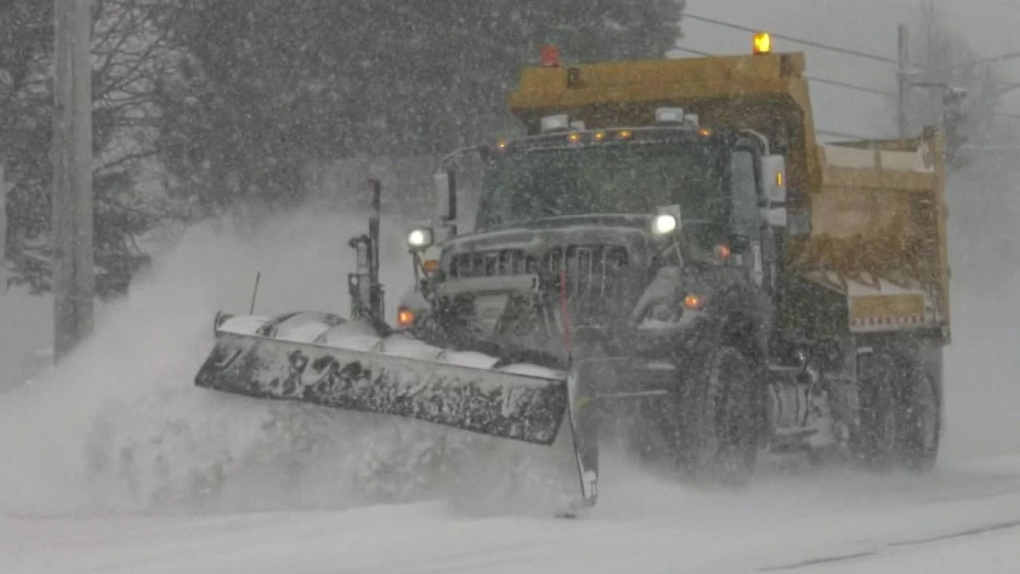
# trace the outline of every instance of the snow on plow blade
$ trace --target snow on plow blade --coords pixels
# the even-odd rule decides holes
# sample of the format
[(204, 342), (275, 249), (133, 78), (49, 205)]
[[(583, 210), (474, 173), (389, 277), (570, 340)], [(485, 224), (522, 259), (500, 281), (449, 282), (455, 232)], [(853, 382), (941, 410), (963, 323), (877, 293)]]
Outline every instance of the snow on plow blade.
[(199, 387), (258, 398), (292, 400), (333, 408), (406, 417), (497, 437), (543, 445), (553, 445), (564, 426), (568, 435), (559, 438), (569, 441), (577, 459), (583, 501), (591, 504), (595, 499), (594, 463), (585, 470), (569, 412), (570, 392), (567, 372), (526, 364), (502, 364), (497, 358), (473, 352), (455, 352), (433, 347), (401, 333), (383, 337), (366, 320), (349, 321), (323, 313), (298, 313), (274, 318), (217, 316), (215, 347), (194, 380)]

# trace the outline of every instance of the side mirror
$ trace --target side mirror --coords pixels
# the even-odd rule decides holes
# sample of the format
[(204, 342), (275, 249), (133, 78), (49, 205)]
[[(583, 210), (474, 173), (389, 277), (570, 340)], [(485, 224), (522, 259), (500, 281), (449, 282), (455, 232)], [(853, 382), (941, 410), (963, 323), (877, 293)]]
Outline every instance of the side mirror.
[(787, 181), (785, 163), (785, 158), (780, 155), (771, 155), (761, 157), (762, 178), (764, 197), (769, 203), (768, 207), (773, 207), (777, 204), (785, 204), (787, 200)]
[(750, 150), (744, 149), (738, 149), (733, 152), (731, 160), (732, 180), (731, 210), (729, 223), (732, 234), (736, 237), (751, 238), (760, 233), (761, 219), (765, 216), (759, 213), (762, 208), (762, 202), (760, 198), (759, 183), (756, 176), (754, 156)]
[(436, 220), (440, 222), (451, 229), (455, 235), (456, 231), (457, 208), (456, 187), (456, 181), (455, 172), (451, 171), (439, 171), (434, 174), (434, 182), (437, 202), (436, 205)]
[(761, 157), (761, 171), (763, 193), (766, 204), (762, 209), (762, 216), (770, 227), (788, 227), (788, 214), (786, 206), (787, 196), (787, 181), (784, 156), (778, 155), (771, 155)]

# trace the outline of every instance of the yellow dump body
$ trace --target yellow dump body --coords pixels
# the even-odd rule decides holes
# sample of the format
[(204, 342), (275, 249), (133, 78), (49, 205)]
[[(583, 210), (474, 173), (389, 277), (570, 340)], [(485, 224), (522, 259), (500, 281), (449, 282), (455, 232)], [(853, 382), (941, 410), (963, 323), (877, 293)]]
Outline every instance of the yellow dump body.
[(893, 331), (913, 328), (940, 327), (948, 339), (949, 303), (944, 187), (943, 141), (939, 132), (928, 130), (921, 138), (816, 146), (822, 175), (820, 188), (809, 194), (811, 233), (807, 239), (796, 239), (788, 242), (787, 257), (791, 267), (813, 281), (846, 294), (848, 298), (848, 317), (851, 330), (860, 332)]
[(823, 146), (816, 141), (803, 53), (599, 63), (568, 67), (524, 68), (519, 87), (509, 98), (510, 108), (531, 132), (537, 132), (541, 117), (565, 113), (574, 121), (583, 121), (587, 129), (652, 125), (656, 107), (680, 107), (699, 116), (700, 125), (710, 128), (752, 129), (768, 137), (774, 152), (786, 155), (790, 211), (809, 214), (812, 226), (810, 236), (789, 239), (785, 244), (787, 268), (818, 284), (847, 296), (847, 322), (852, 332), (885, 332), (912, 329), (939, 329), (947, 339), (949, 319), (942, 142), (934, 131), (916, 139)]

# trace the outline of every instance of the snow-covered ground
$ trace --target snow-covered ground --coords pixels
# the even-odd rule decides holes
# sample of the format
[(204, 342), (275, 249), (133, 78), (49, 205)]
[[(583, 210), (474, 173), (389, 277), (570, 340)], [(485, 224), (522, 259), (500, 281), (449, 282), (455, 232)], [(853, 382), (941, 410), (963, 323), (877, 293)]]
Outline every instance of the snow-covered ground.
[[(604, 463), (599, 507), (577, 520), (556, 519), (512, 505), (473, 506), (471, 497), (443, 484), (443, 473), (427, 477), (410, 493), (364, 479), (440, 435), (430, 426), (228, 397), (194, 388), (190, 381), (211, 345), (211, 319), (218, 308), (247, 312), (253, 275), (262, 270), (257, 310), (268, 315), (299, 307), (345, 310), (346, 238), (362, 229), (362, 214), (308, 213), (284, 216), (258, 231), (202, 226), (158, 258), (151, 276), (140, 281), (129, 299), (101, 310), (96, 336), (58, 369), (0, 394), (0, 573), (59, 572), (228, 572), (293, 574), (351, 572), (762, 572), (1012, 572), (1020, 561), (1020, 435), (1017, 328), (1020, 323), (1020, 240), (1011, 234), (1017, 202), (993, 191), (1008, 188), (1008, 178), (957, 192), (953, 197), (954, 343), (946, 355), (948, 433), (940, 468), (929, 476), (882, 476), (832, 471), (786, 475), (777, 468), (764, 471), (748, 489), (734, 493), (690, 490), (632, 469), (617, 455)], [(30, 326), (19, 336), (8, 326), (47, 314), (45, 303), (7, 298), (0, 306), (5, 366), (40, 344)], [(400, 247), (402, 224), (389, 222), (388, 302), (392, 308), (409, 276)]]
[(697, 493), (636, 475), (610, 471), (606, 475), (603, 504), (585, 519), (569, 520), (522, 516), (477, 517), (460, 514), (440, 503), (364, 507), (355, 509), (211, 514), (15, 516), (0, 519), (0, 572), (119, 572), (259, 573), (416, 572), (555, 573), (808, 572), (815, 573), (933, 572), (1011, 573), (1020, 559), (1020, 460), (1013, 458), (978, 467), (947, 467), (930, 477), (817, 476), (790, 478), (769, 477), (740, 494)]

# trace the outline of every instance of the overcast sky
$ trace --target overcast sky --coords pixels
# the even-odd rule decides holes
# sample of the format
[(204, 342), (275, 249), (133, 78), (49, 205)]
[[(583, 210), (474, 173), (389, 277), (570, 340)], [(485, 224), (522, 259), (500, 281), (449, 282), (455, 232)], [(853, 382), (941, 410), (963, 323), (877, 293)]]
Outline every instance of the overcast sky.
[[(896, 58), (898, 23), (916, 24), (922, 0), (687, 0), (687, 13), (842, 47)], [(939, 0), (937, 4), (957, 31), (966, 37), (978, 55), (984, 57), (1020, 51), (1020, 0)], [(895, 136), (895, 99), (813, 83), (811, 89), (819, 129), (871, 136)], [(781, 40), (774, 40), (775, 51), (803, 51), (807, 53), (808, 73), (814, 76), (893, 91), (896, 87), (895, 65), (846, 56)], [(751, 48), (747, 33), (686, 18), (683, 23), (684, 47), (720, 54), (746, 53)], [(1020, 59), (997, 65), (997, 69), (1007, 82), (1020, 82)], [(1020, 92), (1004, 100), (1003, 110), (1020, 114)]]

